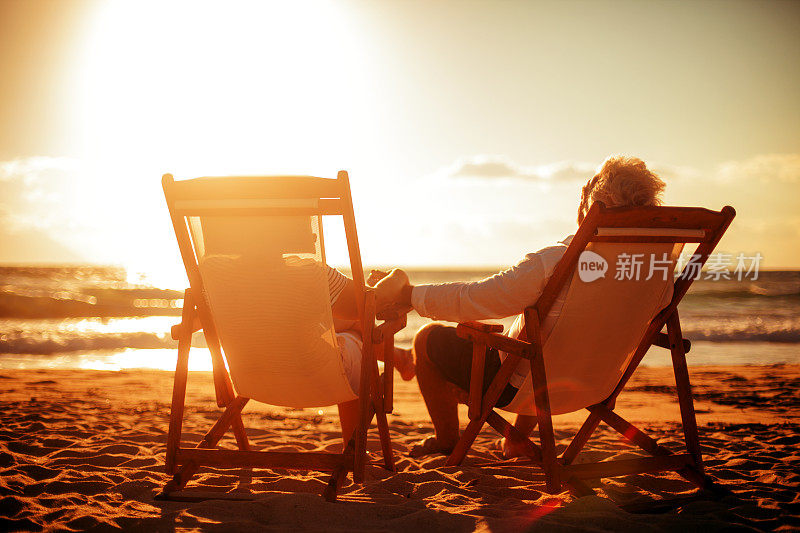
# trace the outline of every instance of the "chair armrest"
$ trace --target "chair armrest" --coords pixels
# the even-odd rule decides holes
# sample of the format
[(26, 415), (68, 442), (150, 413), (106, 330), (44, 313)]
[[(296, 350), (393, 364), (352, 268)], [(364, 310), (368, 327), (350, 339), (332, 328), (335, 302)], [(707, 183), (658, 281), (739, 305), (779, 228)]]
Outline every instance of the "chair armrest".
[(393, 410), (393, 395), (394, 391), (393, 387), (394, 355), (394, 335), (407, 326), (407, 311), (405, 312), (382, 313), (378, 318), (384, 320), (382, 323), (374, 327), (372, 331), (372, 343), (376, 345), (383, 345), (379, 349), (383, 350), (384, 369), (383, 378), (383, 408), (386, 413), (391, 413)]
[[(670, 349), (670, 344), (669, 339), (667, 334), (659, 332), (655, 336), (652, 344), (656, 346), (661, 347), (666, 349)], [(691, 342), (687, 339), (683, 338), (682, 342), (685, 354), (690, 352), (691, 346)]]
[(501, 324), (490, 324), (478, 322), (470, 321), (468, 322), (464, 322), (459, 325), (473, 329), (484, 332), (492, 332), (501, 333), (504, 329)]
[(403, 314), (395, 318), (387, 319), (373, 329), (372, 340), (374, 344), (379, 344), (393, 337), (399, 331), (406, 327), (407, 323), (407, 316)]
[(468, 393), (468, 416), (470, 420), (474, 420), (480, 417), (483, 398), (483, 387), (485, 364), (485, 360), (487, 348), (485, 344), (477, 342), (473, 342), (473, 349), (470, 379), (470, 385)]
[[(186, 334), (187, 326), (183, 321), (178, 324), (171, 327), (171, 336), (173, 340), (179, 340), (182, 334)], [(194, 316), (191, 324), (188, 329), (188, 333), (192, 334), (202, 329), (202, 325), (198, 316)]]
[(483, 398), (484, 365), (487, 346), (530, 360), (533, 355), (533, 347), (531, 343), (508, 337), (499, 333), (504, 327), (498, 324), (487, 324), (476, 322), (465, 322), (457, 325), (456, 332), (458, 336), (470, 340), (473, 344), (472, 364), (470, 376), (470, 389), (468, 393), (468, 415), (471, 420), (477, 419), (481, 414)]
[(376, 313), (376, 319), (381, 320), (390, 320), (395, 319), (408, 314), (413, 308), (403, 305), (395, 305), (384, 309)]
[[(531, 359), (533, 351), (531, 343), (489, 331), (484, 331), (473, 326), (474, 323), (462, 323), (457, 326), (456, 331), (457, 335), (476, 343), (480, 343), (505, 352), (512, 353), (520, 357), (527, 359)], [(479, 324), (479, 326), (490, 327), (496, 331), (496, 325)]]

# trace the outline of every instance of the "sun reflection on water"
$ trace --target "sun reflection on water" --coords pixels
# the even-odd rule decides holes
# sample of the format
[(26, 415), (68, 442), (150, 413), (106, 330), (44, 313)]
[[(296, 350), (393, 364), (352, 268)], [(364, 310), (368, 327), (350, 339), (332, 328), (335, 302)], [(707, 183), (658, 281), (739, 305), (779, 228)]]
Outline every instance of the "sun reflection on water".
[[(127, 349), (119, 352), (90, 352), (78, 355), (74, 353), (49, 356), (21, 354), (12, 354), (4, 355), (1, 362), (3, 368), (14, 369), (79, 369), (116, 371), (138, 369), (150, 369), (171, 371), (175, 369), (176, 361), (176, 349)], [(189, 371), (212, 371), (209, 349), (200, 347), (191, 349), (189, 360)]]

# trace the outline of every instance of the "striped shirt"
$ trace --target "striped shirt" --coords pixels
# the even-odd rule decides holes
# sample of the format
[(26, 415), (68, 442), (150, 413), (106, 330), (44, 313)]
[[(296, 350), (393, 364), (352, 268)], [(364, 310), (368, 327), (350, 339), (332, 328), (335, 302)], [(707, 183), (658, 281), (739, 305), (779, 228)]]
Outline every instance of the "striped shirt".
[(328, 280), (331, 305), (333, 305), (337, 300), (339, 296), (345, 288), (349, 279), (337, 270), (327, 265), (326, 264)]

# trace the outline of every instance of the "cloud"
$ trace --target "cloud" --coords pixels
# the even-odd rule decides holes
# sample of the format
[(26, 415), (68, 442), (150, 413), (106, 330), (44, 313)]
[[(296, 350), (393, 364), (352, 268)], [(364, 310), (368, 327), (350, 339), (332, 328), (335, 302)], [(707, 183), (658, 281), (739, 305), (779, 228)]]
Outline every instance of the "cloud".
[(800, 183), (800, 154), (766, 154), (757, 156), (741, 161), (730, 161), (718, 166), (718, 177), (724, 181), (752, 181), (786, 183)]
[(463, 177), (484, 178), (536, 178), (536, 175), (517, 165), (507, 158), (502, 156), (480, 155), (476, 156), (463, 158), (455, 162), (448, 168), (447, 175), (451, 177), (459, 178)]
[(67, 203), (67, 196), (79, 186), (76, 176), (79, 172), (77, 161), (68, 158), (37, 156), (0, 162), (0, 212), (4, 223), (9, 225), (12, 229), (35, 228), (40, 229), (62, 226), (65, 221), (59, 215), (59, 207)]
[[(516, 179), (544, 183), (582, 182), (593, 176), (597, 169), (596, 165), (579, 161), (562, 161), (536, 166), (528, 166), (520, 165), (503, 155), (477, 155), (460, 158), (435, 174), (451, 179), (469, 178), (482, 180), (499, 179)], [(715, 179), (721, 182), (744, 181), (753, 181), (775, 183), (800, 183), (800, 154), (761, 154), (745, 160), (725, 162), (717, 166), (710, 174), (694, 167), (667, 164), (656, 162), (648, 162), (648, 167), (661, 177), (669, 181), (680, 180)]]
[(54, 171), (64, 171), (76, 169), (77, 161), (73, 159), (64, 157), (35, 156), (27, 158), (17, 159), (0, 163), (0, 181), (14, 181), (20, 179), (24, 179), (29, 183), (40, 179)]
[[(64, 234), (59, 234), (59, 230), (68, 228), (69, 221), (58, 215), (58, 207), (63, 198), (55, 191), (72, 183), (70, 176), (74, 161), (64, 158), (42, 157), (33, 157), (0, 162), (0, 244), (0, 262), (71, 262), (81, 259), (71, 247), (63, 243)], [(63, 184), (54, 188), (53, 184)]]
[(582, 162), (573, 162), (563, 161), (537, 167), (537, 172), (548, 180), (561, 182), (576, 181), (585, 182), (597, 172), (597, 166), (590, 163)]
[(437, 174), (441, 174), (448, 178), (505, 179), (519, 179), (544, 182), (584, 181), (595, 173), (595, 167), (591, 164), (579, 162), (558, 162), (550, 164), (537, 166), (521, 166), (505, 156), (497, 155), (477, 155), (461, 158), (443, 169)]
[(647, 164), (648, 169), (650, 170), (660, 177), (668, 182), (678, 180), (689, 180), (700, 179), (703, 177), (703, 173), (698, 169), (693, 167), (664, 164), (663, 163), (654, 162)]
[[(516, 163), (506, 156), (498, 155), (478, 155), (461, 158), (437, 173), (448, 178), (501, 179), (519, 179), (545, 183), (585, 182), (597, 172), (598, 165), (581, 161), (562, 161), (536, 166), (524, 166)], [(691, 167), (671, 165), (660, 163), (652, 163), (647, 166), (663, 178), (670, 180), (696, 178), (702, 175), (700, 171)]]
[[(14, 248), (6, 251), (5, 260), (13, 260), (6, 255), (18, 255), (21, 260), (72, 261), (82, 257), (107, 261), (112, 259), (110, 243), (115, 243), (114, 232), (125, 229), (122, 217), (127, 212), (125, 205), (132, 196), (131, 191), (114, 191), (108, 182), (107, 176), (113, 176), (111, 172), (94, 171), (75, 158), (37, 156), (0, 162), (0, 236), (4, 247)], [(52, 257), (46, 258), (44, 251), (49, 247), (52, 251)]]

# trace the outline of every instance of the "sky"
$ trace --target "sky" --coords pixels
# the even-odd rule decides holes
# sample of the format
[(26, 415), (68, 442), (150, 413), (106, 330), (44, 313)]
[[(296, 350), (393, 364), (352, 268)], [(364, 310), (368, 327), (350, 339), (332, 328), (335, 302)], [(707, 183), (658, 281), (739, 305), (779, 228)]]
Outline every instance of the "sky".
[[(718, 250), (763, 255), (762, 268), (800, 268), (800, 2), (548, 2), (542, 1), (454, 2), (434, 1), (242, 2), (206, 3), (0, 0), (0, 263), (108, 262), (174, 280), (181, 267), (160, 185), (160, 175), (309, 174), (333, 178), (341, 168), (350, 171), (362, 255), (367, 265), (503, 267), (574, 232), (580, 188), (607, 156), (618, 154), (638, 156), (667, 181), (666, 205), (735, 206), (738, 216)], [(347, 261), (343, 248), (328, 250), (331, 263)]]

